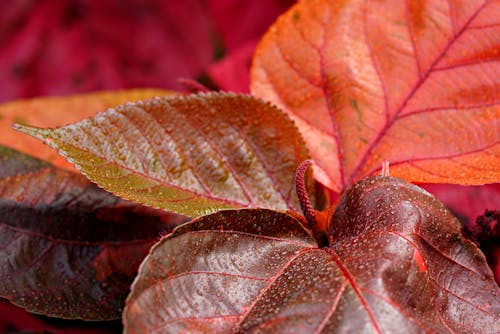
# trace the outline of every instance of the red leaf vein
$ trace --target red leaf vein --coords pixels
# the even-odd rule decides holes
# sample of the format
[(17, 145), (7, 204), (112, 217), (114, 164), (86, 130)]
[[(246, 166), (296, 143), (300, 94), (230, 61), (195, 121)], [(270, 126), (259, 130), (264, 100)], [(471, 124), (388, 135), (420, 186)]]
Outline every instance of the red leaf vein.
[(337, 294), (333, 300), (331, 305), (327, 313), (324, 318), (319, 325), (314, 334), (320, 334), (323, 330), (328, 322), (335, 311), (337, 307), (343, 292), (348, 283), (348, 280), (345, 280), (342, 284)]
[(375, 332), (381, 334), (382, 332), (377, 322), (374, 314), (364, 297), (362, 293), (358, 284), (347, 268), (339, 257), (334, 250), (328, 249), (327, 251), (333, 260), (337, 265), (342, 272), (344, 276), (349, 282), (354, 291), (358, 297), (361, 304), (367, 313), (373, 328)]
[(470, 24), (474, 19), (483, 10), (487, 3), (486, 1), (478, 8), (464, 24), (462, 28), (449, 40), (443, 49), (425, 72), (415, 84), (401, 104), (396, 110), (392, 117), (390, 118), (380, 130), (376, 137), (370, 144), (368, 148), (361, 158), (356, 166), (353, 170), (352, 176), (357, 177), (362, 167), (363, 167), (375, 148), (377, 147), (386, 133), (394, 124), (408, 103), (414, 96), (427, 79), (447, 53), (451, 47), (457, 40), (467, 29)]

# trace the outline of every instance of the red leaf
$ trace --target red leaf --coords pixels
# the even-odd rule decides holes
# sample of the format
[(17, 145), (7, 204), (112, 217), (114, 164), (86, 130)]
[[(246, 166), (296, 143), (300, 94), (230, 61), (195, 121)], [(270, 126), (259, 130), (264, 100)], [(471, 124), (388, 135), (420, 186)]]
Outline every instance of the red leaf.
[(331, 238), (329, 248), (318, 248), (313, 238), (296, 218), (287, 214), (263, 209), (224, 211), (196, 219), (175, 229), (173, 233), (156, 244), (141, 266), (124, 311), (124, 325), (126, 333), (141, 333), (154, 331), (221, 332), (319, 333), (348, 332), (402, 333), (443, 332), (492, 333), (499, 327), (500, 292), (481, 252), (470, 242), (461, 237), (459, 223), (441, 203), (422, 189), (398, 179), (380, 176), (365, 179), (346, 192), (336, 209), (329, 232)]
[(208, 10), (222, 39), (223, 44), (227, 52), (222, 59), (214, 63), (207, 69), (207, 73), (220, 90), (227, 91), (249, 93), (249, 73), (251, 61), (257, 44), (264, 33), (274, 20), (295, 2), (288, 0), (256, 0), (250, 1), (228, 0), (209, 0), (207, 4)]
[(0, 1), (0, 69), (0, 101), (38, 95), (56, 95), (102, 89), (113, 89), (142, 86), (180, 88), (177, 79), (181, 77), (197, 78), (212, 60), (212, 52), (210, 23), (200, 0), (170, 1), (151, 0), (147, 1), (130, 0), (122, 1), (46, 1)]
[(256, 53), (251, 76), (251, 90), (253, 94), (268, 100), (285, 110), (297, 123), (317, 165), (316, 173), (319, 180), (338, 192), (365, 176), (377, 172), (385, 159), (391, 163), (391, 174), (411, 181), (468, 184), (482, 184), (500, 181), (500, 61), (500, 5), (498, 1), (354, 1), (309, 1), (300, 2), (277, 20), (263, 39)]
[(157, 211), (124, 201), (98, 188), (81, 175), (59, 169), (0, 145), (0, 233), (2, 247), (0, 251), (0, 295), (32, 312), (67, 318), (79, 318), (93, 320), (105, 320), (119, 317), (124, 299), (140, 262), (161, 233), (182, 222), (185, 218)]

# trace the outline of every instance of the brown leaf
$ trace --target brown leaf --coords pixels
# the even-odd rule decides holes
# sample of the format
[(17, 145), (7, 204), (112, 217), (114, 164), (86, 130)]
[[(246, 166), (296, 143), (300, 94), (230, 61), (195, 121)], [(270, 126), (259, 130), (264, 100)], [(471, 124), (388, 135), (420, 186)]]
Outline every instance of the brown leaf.
[(160, 234), (168, 231), (174, 226), (185, 221), (185, 217), (169, 214), (124, 201), (102, 190), (91, 183), (82, 175), (63, 170), (0, 145), (0, 246), (0, 296), (32, 312), (66, 318), (78, 318), (90, 320), (105, 320), (119, 317), (124, 300), (140, 263)]
[(221, 208), (231, 208), (248, 206), (300, 210), (293, 183), (294, 172), (299, 163), (308, 157), (307, 150), (293, 122), (278, 109), (251, 96), (216, 93), (204, 94), (139, 101), (112, 108), (94, 118), (56, 129), (40, 129), (24, 126), (17, 126), (20, 130), (43, 140), (51, 146), (58, 149), (86, 175), (105, 189), (125, 198), (156, 207), (192, 216), (205, 214)]

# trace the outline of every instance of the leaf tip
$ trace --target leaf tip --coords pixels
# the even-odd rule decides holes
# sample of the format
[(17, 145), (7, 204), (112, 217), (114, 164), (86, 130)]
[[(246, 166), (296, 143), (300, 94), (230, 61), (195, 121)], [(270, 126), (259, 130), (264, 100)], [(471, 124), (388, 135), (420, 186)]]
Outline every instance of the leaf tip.
[(45, 129), (27, 125), (16, 123), (15, 122), (12, 126), (13, 129), (41, 140), (44, 141), (47, 139), (49, 132), (48, 134), (48, 129)]

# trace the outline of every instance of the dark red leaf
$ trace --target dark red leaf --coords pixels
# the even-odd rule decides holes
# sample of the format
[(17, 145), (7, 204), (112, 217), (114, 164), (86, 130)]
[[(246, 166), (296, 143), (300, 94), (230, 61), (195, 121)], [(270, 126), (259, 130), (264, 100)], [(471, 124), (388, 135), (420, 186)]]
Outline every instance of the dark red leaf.
[[(382, 298), (388, 302), (387, 308), (412, 317), (414, 325), (427, 331), (450, 332), (494, 333), (500, 324), (500, 292), (486, 263), (484, 256), (472, 243), (461, 236), (459, 222), (442, 204), (422, 189), (393, 178), (377, 177), (362, 181), (345, 194), (337, 209), (331, 225), (333, 245), (341, 259), (353, 257), (348, 251), (351, 246), (366, 248), (365, 255), (349, 261), (348, 271), (355, 277), (365, 276), (373, 269), (372, 260), (375, 256), (381, 281), (370, 281), (365, 286), (366, 278), (358, 280), (361, 286), (360, 293), (366, 293), (368, 303), (373, 298)], [(376, 251), (380, 247), (386, 248), (384, 252)], [(352, 215), (357, 207), (358, 215)], [(376, 288), (381, 286), (385, 287), (381, 291)], [(399, 329), (402, 333), (410, 331)]]
[(365, 179), (349, 190), (342, 198), (333, 217), (329, 232), (331, 238), (329, 248), (318, 248), (315, 241), (294, 216), (265, 209), (224, 211), (200, 218), (180, 227), (157, 244), (141, 266), (124, 311), (124, 324), (127, 333), (143, 333), (153, 331), (217, 332), (322, 333), (344, 332), (355, 333), (414, 333), (427, 332), (494, 333), (499, 326), (500, 292), (481, 252), (470, 242), (461, 237), (459, 222), (441, 203), (422, 189), (398, 179), (380, 176)]
[(98, 188), (81, 175), (60, 169), (0, 145), (0, 261), (0, 295), (32, 312), (67, 318), (78, 318), (96, 320), (105, 320), (119, 317), (130, 284), (136, 273), (138, 266), (160, 233), (166, 232), (173, 226), (186, 220), (181, 216), (171, 215), (122, 200)]

